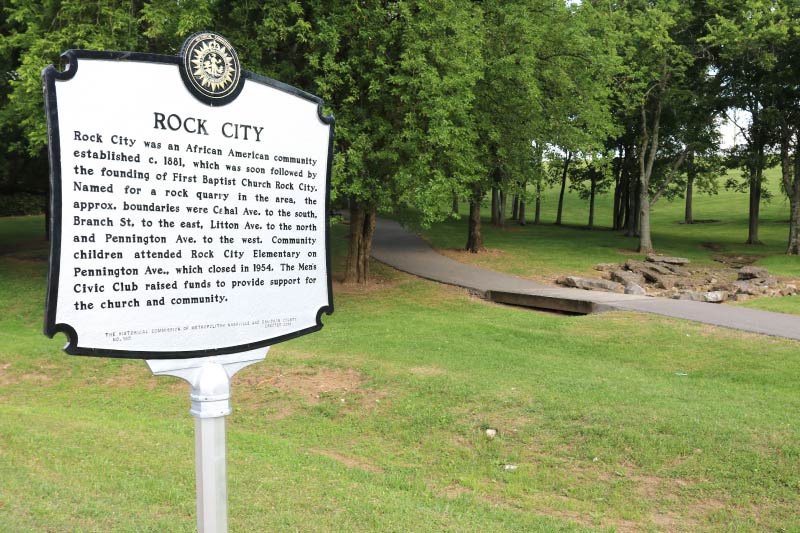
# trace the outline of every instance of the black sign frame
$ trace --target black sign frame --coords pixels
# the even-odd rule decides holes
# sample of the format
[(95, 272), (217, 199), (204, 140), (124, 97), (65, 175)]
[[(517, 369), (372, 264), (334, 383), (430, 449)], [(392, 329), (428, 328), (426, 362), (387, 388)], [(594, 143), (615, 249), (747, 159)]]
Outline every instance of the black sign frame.
[(331, 263), (330, 216), (331, 210), (330, 197), (334, 131), (335, 120), (332, 114), (325, 115), (323, 109), (324, 101), (318, 97), (288, 84), (242, 69), (238, 88), (222, 102), (200, 98), (187, 85), (187, 90), (206, 105), (215, 106), (228, 104), (238, 95), (246, 81), (258, 83), (317, 104), (318, 120), (330, 127), (328, 144), (324, 210), (327, 298), (328, 304), (319, 308), (316, 313), (316, 325), (282, 335), (243, 344), (210, 349), (181, 351), (160, 351), (118, 350), (85, 346), (81, 346), (78, 333), (70, 324), (56, 322), (60, 268), (62, 225), (62, 180), (60, 134), (56, 93), (56, 82), (69, 80), (75, 76), (79, 68), (79, 59), (86, 59), (156, 63), (174, 65), (181, 71), (181, 77), (186, 81), (182, 68), (183, 58), (178, 56), (118, 51), (98, 51), (70, 49), (60, 55), (68, 66), (62, 73), (51, 64), (42, 71), (48, 135), (48, 146), (50, 165), (50, 249), (48, 271), (48, 281), (43, 332), (52, 339), (59, 331), (69, 337), (63, 351), (71, 355), (133, 359), (180, 359), (208, 357), (242, 352), (272, 345), (318, 331), (323, 327), (321, 318), (323, 313), (331, 316), (334, 310)]

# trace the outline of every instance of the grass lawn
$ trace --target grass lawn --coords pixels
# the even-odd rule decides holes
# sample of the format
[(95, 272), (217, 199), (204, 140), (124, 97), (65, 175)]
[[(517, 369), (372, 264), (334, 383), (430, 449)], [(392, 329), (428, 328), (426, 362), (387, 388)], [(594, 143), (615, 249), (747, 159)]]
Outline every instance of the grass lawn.
[[(473, 254), (462, 251), (467, 235), (467, 205), (462, 203), (460, 219), (439, 223), (421, 233), (435, 247), (456, 260), (529, 278), (550, 282), (565, 274), (599, 276), (593, 268), (597, 263), (620, 263), (630, 259), (642, 259), (643, 255), (636, 253), (638, 238), (624, 237), (622, 232), (610, 230), (611, 224), (613, 192), (597, 196), (594, 231), (585, 229), (588, 218), (588, 201), (580, 199), (577, 194), (568, 192), (565, 197), (562, 226), (554, 226), (558, 200), (558, 189), (546, 190), (542, 204), (541, 225), (533, 225), (533, 204), (527, 206), (527, 226), (520, 226), (511, 220), (503, 230), (489, 224), (489, 209), (485, 206), (482, 227), (487, 253)], [(721, 189), (718, 195), (695, 194), (694, 219), (706, 222), (689, 225), (683, 224), (684, 204), (682, 198), (671, 201), (662, 198), (652, 210), (652, 239), (657, 253), (688, 258), (696, 265), (713, 265), (715, 255), (755, 256), (756, 264), (767, 268), (773, 276), (800, 281), (800, 257), (785, 256), (788, 233), (789, 202), (779, 189), (779, 168), (766, 171), (767, 185), (774, 197), (762, 205), (759, 232), (762, 245), (746, 245), (748, 223), (747, 212), (747, 195)], [(749, 301), (741, 305), (800, 314), (800, 298), (789, 298), (778, 304)]]
[[(272, 347), (266, 361), (237, 373), (233, 385), (233, 414), (227, 419), (230, 531), (422, 531), (739, 530), (800, 530), (800, 394), (800, 351), (796, 342), (627, 312), (570, 318), (489, 304), (455, 289), (416, 279), (375, 264), (377, 282), (366, 288), (335, 286), (336, 309), (321, 332)], [(65, 338), (48, 339), (41, 334), (47, 260), (40, 235), (41, 217), (0, 219), (0, 476), (0, 531), (193, 531), (195, 522), (193, 435), (187, 385), (173, 378), (153, 378), (143, 362), (66, 356), (60, 350)], [(343, 227), (335, 228), (337, 268), (341, 265)]]

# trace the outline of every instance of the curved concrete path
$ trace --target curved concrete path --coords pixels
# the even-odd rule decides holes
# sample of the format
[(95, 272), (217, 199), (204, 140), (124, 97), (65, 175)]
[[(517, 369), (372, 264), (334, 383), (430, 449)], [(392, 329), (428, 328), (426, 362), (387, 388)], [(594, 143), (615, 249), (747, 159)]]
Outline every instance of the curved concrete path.
[(565, 288), (557, 288), (533, 281), (457, 262), (439, 254), (418, 236), (409, 232), (396, 222), (378, 218), (371, 255), (379, 261), (405, 272), (439, 282), (463, 287), (493, 301), (530, 307), (579, 313), (588, 313), (609, 310), (619, 310), (645, 312), (700, 322), (745, 331), (800, 340), (800, 316), (756, 310), (734, 306)]

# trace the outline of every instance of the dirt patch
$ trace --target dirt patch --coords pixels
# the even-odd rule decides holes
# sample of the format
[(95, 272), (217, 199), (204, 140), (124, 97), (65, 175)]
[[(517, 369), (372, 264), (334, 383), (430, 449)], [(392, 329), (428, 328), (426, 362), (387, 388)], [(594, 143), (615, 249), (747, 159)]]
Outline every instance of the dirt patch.
[(446, 487), (441, 491), (438, 492), (439, 495), (451, 500), (456, 499), (463, 495), (468, 494), (471, 492), (470, 490), (457, 483), (452, 483)]
[(506, 251), (498, 249), (492, 249), (488, 248), (480, 252), (480, 254), (476, 254), (462, 249), (454, 249), (439, 249), (438, 251), (445, 256), (458, 261), (470, 263), (476, 258), (501, 258), (506, 257), (509, 255)]
[(682, 225), (692, 225), (709, 224), (718, 223), (722, 221), (719, 219), (700, 219), (698, 220), (694, 220), (690, 223), (687, 224), (685, 221), (677, 221), (677, 224)]
[(721, 263), (727, 267), (732, 268), (740, 268), (743, 266), (751, 265), (763, 257), (762, 256), (752, 255), (728, 254), (718, 254), (712, 258), (713, 261)]
[(0, 385), (12, 385), (27, 382), (31, 382), (44, 383), (52, 380), (51, 376), (41, 373), (26, 373), (17, 375), (10, 371), (12, 366), (10, 362), (0, 365)]
[[(118, 388), (140, 387), (149, 390), (154, 390), (159, 384), (158, 378), (141, 366), (126, 365), (118, 370), (115, 374), (105, 376), (102, 381), (102, 385)], [(178, 381), (184, 391), (188, 390), (188, 384), (182, 380)]]
[(409, 373), (419, 376), (436, 376), (445, 375), (446, 371), (440, 368), (436, 367), (414, 367), (409, 369)]
[(342, 464), (347, 467), (361, 470), (372, 473), (384, 473), (383, 469), (374, 464), (363, 459), (345, 455), (337, 451), (316, 449), (309, 449), (308, 451), (313, 454), (323, 456)]
[(0, 364), (0, 385), (8, 385), (16, 383), (19, 381), (18, 377), (12, 376), (8, 370), (11, 366), (10, 362), (5, 364)]
[(300, 395), (311, 405), (319, 404), (322, 396), (330, 393), (345, 394), (357, 391), (366, 380), (362, 377), (360, 373), (352, 369), (314, 369), (306, 371), (297, 370), (279, 374), (262, 382), (283, 392)]
[(249, 373), (240, 381), (256, 389), (267, 387), (292, 395), (300, 396), (307, 405), (318, 405), (327, 399), (350, 403), (355, 402), (363, 405), (368, 403), (375, 404), (387, 395), (381, 391), (362, 388), (367, 380), (362, 374), (353, 369), (319, 368), (308, 368), (304, 369), (277, 370), (277, 375), (267, 376), (261, 374)]
[(391, 280), (383, 279), (373, 276), (366, 284), (348, 283), (343, 283), (343, 277), (333, 280), (332, 287), (334, 294), (339, 295), (361, 295), (370, 294), (392, 288), (398, 285), (401, 280)]

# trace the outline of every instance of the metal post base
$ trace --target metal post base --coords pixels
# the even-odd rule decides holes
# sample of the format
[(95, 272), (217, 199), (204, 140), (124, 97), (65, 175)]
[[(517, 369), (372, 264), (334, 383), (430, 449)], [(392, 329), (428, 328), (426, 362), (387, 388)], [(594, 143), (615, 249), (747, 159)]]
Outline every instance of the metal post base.
[(174, 360), (146, 360), (147, 365), (154, 375), (169, 375), (183, 379), (191, 385), (191, 413), (195, 418), (195, 448), (197, 495), (197, 525), (199, 533), (227, 533), (227, 499), (225, 417), (230, 413), (230, 378), (242, 368), (265, 359), (268, 347), (247, 352), (203, 358)]

